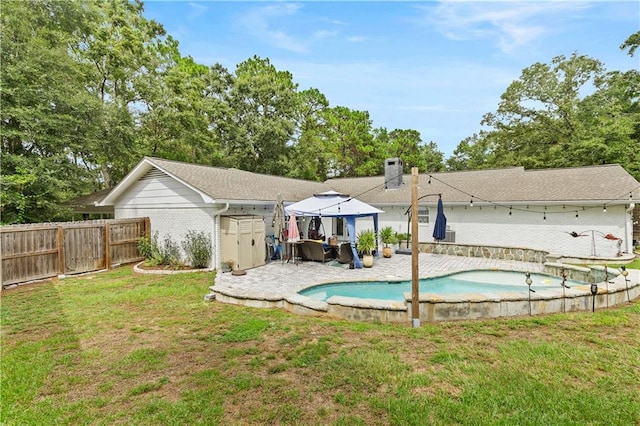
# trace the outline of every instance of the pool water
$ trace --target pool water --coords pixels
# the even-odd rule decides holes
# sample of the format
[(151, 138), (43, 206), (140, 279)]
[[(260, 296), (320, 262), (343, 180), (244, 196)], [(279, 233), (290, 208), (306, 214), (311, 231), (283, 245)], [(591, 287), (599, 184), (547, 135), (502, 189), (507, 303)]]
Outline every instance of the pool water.
[[(447, 295), (466, 293), (484, 294), (488, 297), (496, 297), (505, 292), (522, 292), (526, 297), (528, 289), (525, 272), (479, 270), (462, 272), (440, 277), (419, 279), (419, 293), (433, 293)], [(369, 281), (367, 282), (353, 282), (326, 284), (310, 287), (300, 291), (299, 294), (316, 299), (324, 301), (335, 295), (349, 297), (401, 301), (405, 300), (403, 293), (411, 293), (412, 287), (411, 281), (397, 281), (393, 282), (381, 281)], [(561, 288), (562, 279), (542, 274), (531, 273), (532, 282), (531, 289), (536, 290)], [(581, 282), (569, 280), (565, 283), (569, 286), (586, 284)]]

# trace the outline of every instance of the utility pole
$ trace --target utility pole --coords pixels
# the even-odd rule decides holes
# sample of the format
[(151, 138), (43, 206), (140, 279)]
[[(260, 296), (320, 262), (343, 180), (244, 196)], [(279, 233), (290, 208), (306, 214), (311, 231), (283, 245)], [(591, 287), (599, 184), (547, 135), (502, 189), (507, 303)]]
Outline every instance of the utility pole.
[(419, 176), (417, 167), (412, 167), (412, 193), (411, 216), (412, 265), (412, 328), (420, 327), (419, 304), (419, 279), (418, 256), (418, 180)]

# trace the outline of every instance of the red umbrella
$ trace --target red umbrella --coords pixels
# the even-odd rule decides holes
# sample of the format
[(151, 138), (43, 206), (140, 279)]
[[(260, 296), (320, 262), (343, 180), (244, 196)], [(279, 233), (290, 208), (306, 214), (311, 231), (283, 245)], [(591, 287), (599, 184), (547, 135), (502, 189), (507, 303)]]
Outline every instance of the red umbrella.
[(300, 239), (300, 235), (296, 220), (295, 212), (291, 211), (289, 219), (288, 234), (288, 242), (290, 243), (294, 243), (299, 241)]

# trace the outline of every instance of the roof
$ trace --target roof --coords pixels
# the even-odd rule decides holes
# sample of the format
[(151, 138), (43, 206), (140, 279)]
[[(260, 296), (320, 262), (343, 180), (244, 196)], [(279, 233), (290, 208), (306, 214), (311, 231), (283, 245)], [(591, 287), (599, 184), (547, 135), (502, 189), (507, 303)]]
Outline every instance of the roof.
[(193, 164), (150, 157), (145, 157), (113, 190), (102, 202), (102, 204), (113, 204), (118, 197), (130, 186), (150, 170), (155, 168), (180, 181), (202, 195), (205, 200), (210, 202), (257, 201), (273, 202), (279, 192), (284, 202), (295, 202), (311, 196), (315, 193), (326, 191), (331, 189), (327, 184), (323, 183), (262, 174), (255, 173), (232, 168), (224, 168)]
[[(423, 174), (419, 175), (419, 197), (423, 197), (421, 204), (437, 204), (437, 194), (442, 194), (442, 199), (449, 204), (474, 202), (480, 204), (484, 202), (523, 204), (563, 203), (598, 204), (626, 204), (631, 193), (633, 200), (640, 201), (640, 183), (619, 165), (596, 166), (554, 169), (526, 170), (522, 167), (486, 170), (463, 171)], [(331, 190), (354, 197), (366, 203), (376, 205), (409, 205), (411, 198), (411, 175), (404, 175), (404, 183), (397, 189), (385, 189), (385, 176), (329, 179), (323, 183), (261, 174), (230, 168), (224, 168), (200, 165), (149, 157), (145, 157), (102, 201), (100, 205), (110, 205), (134, 183), (151, 170), (155, 168), (180, 181), (199, 193), (207, 202), (273, 202), (279, 192), (284, 202), (295, 202)]]
[(326, 191), (300, 201), (285, 207), (285, 211), (289, 214), (294, 211), (296, 215), (305, 216), (314, 216), (337, 217), (355, 216), (359, 217), (376, 215), (384, 212), (370, 205), (348, 195), (339, 193), (334, 191)]
[[(619, 165), (604, 165), (584, 167), (553, 169), (526, 170), (522, 167), (500, 169), (448, 172), (424, 174), (418, 176), (419, 197), (424, 197), (422, 203), (436, 205), (437, 199), (436, 194), (442, 194), (443, 200), (449, 203), (469, 203), (473, 197), (474, 203), (490, 202), (494, 203), (535, 204), (549, 203), (612, 204), (624, 204), (629, 202), (631, 193), (636, 201), (640, 200), (640, 183)], [(336, 191), (350, 194), (368, 203), (377, 205), (394, 204), (410, 204), (412, 175), (403, 175), (404, 183), (397, 189), (385, 189), (384, 176), (338, 179), (331, 179), (325, 182)], [(426, 196), (434, 193), (433, 197)]]

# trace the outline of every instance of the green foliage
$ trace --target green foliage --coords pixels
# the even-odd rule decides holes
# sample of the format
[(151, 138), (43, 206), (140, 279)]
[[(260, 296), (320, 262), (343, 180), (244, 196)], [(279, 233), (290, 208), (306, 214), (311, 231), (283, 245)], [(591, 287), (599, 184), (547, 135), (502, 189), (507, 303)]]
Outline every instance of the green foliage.
[(191, 266), (195, 268), (205, 268), (210, 265), (212, 252), (211, 243), (211, 238), (203, 231), (189, 230), (182, 242), (182, 247), (186, 255), (188, 261)]
[[(202, 295), (211, 282), (212, 273), (194, 273), (165, 276), (135, 274), (128, 266), (103, 273), (79, 276), (3, 291), (0, 327), (3, 335), (0, 382), (2, 421), (10, 425), (93, 424), (384, 424), (410, 425), (437, 424), (603, 424), (636, 424), (640, 414), (637, 388), (640, 357), (635, 330), (640, 326), (640, 303), (600, 311), (458, 322), (428, 323), (419, 328), (400, 325), (354, 322), (218, 303), (202, 303)], [(241, 403), (243, 410), (228, 409)], [(133, 330), (143, 324), (145, 332)]]
[(145, 264), (148, 266), (158, 266), (162, 265), (174, 268), (182, 266), (180, 248), (178, 244), (174, 241), (170, 235), (166, 234), (161, 244), (158, 240), (158, 231), (156, 231), (151, 238), (145, 237), (137, 239), (137, 246), (140, 253), (146, 259)]
[[(483, 131), (462, 141), (454, 152), (454, 156), (447, 161), (449, 168), (455, 170), (508, 167), (518, 165), (533, 169), (556, 167), (570, 167), (618, 163), (636, 178), (640, 178), (640, 112), (638, 105), (640, 98), (640, 73), (635, 70), (627, 72), (605, 72), (604, 65), (595, 59), (574, 53), (570, 57), (560, 56), (554, 57), (549, 64), (537, 63), (523, 70), (520, 78), (510, 84), (502, 96), (496, 112), (485, 114), (481, 124), (488, 126), (493, 130)], [(591, 94), (585, 95), (591, 87), (595, 88)]]
[(380, 231), (380, 238), (382, 242), (386, 246), (397, 243), (398, 241), (395, 233), (392, 227), (390, 226), (385, 226), (387, 227), (383, 227)]
[(370, 229), (366, 229), (359, 232), (357, 236), (357, 249), (359, 253), (370, 255), (372, 251), (376, 248), (376, 244), (375, 235), (374, 231)]
[[(342, 106), (333, 107), (318, 89), (299, 90), (290, 72), (276, 69), (269, 59), (255, 56), (239, 64), (233, 73), (218, 64), (208, 67), (180, 54), (179, 45), (159, 23), (145, 18), (142, 1), (117, 0), (100, 2), (88, 1), (25, 0), (8, 2), (0, 17), (2, 28), (0, 114), (2, 152), (0, 214), (2, 224), (70, 219), (67, 202), (81, 195), (109, 187), (120, 181), (144, 155), (320, 181), (328, 178), (382, 175), (384, 158), (402, 157), (407, 170), (414, 165), (426, 173), (444, 170), (443, 156), (435, 142), (424, 142), (419, 132), (411, 129), (373, 129), (369, 113)], [(506, 90), (496, 111), (485, 115), (482, 123), (491, 128), (461, 141), (446, 167), (455, 170), (521, 165), (530, 168), (576, 166), (617, 162), (640, 180), (640, 72), (606, 72), (600, 61), (578, 54), (554, 57), (550, 64), (537, 63), (529, 67)], [(620, 47), (633, 56), (638, 46), (639, 33), (632, 34)]]
[(166, 265), (172, 267), (177, 267), (182, 265), (181, 257), (180, 248), (178, 243), (174, 241), (170, 234), (164, 236), (162, 244), (160, 248), (161, 260), (162, 258), (161, 264)]

